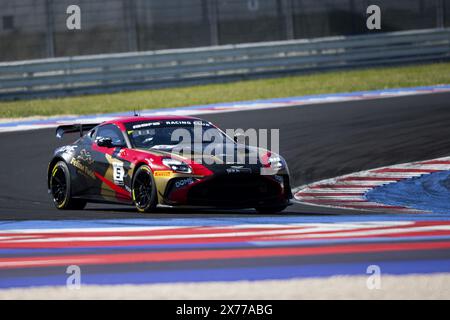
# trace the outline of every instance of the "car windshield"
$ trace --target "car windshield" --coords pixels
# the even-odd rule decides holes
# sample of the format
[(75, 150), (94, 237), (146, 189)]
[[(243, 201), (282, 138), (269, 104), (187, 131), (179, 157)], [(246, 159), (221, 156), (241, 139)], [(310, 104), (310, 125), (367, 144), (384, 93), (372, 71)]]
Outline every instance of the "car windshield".
[(196, 143), (208, 144), (213, 143), (233, 143), (235, 142), (209, 122), (197, 120), (164, 120), (162, 121), (157, 121), (135, 122), (127, 124), (127, 133), (132, 143), (135, 148), (152, 149), (173, 147), (182, 144), (186, 144), (190, 145)]

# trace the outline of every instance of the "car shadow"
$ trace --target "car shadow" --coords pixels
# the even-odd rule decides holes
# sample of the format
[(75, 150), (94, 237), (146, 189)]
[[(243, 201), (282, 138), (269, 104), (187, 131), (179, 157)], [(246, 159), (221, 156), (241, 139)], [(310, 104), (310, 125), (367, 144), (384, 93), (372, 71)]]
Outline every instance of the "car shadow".
[(303, 212), (294, 206), (289, 207), (280, 213), (259, 213), (252, 209), (234, 209), (198, 208), (192, 208), (162, 207), (156, 208), (152, 213), (138, 213), (134, 207), (112, 206), (102, 207), (104, 206), (98, 204), (94, 206), (89, 206), (83, 210), (85, 211), (94, 213), (94, 212), (114, 214), (130, 214), (130, 217), (150, 218), (161, 217), (177, 217), (181, 216), (185, 218), (203, 216), (226, 217), (256, 217), (254, 216), (266, 217), (275, 216), (273, 217), (288, 216), (313, 216), (321, 215), (330, 216), (336, 214), (323, 212), (308, 212), (310, 211)]

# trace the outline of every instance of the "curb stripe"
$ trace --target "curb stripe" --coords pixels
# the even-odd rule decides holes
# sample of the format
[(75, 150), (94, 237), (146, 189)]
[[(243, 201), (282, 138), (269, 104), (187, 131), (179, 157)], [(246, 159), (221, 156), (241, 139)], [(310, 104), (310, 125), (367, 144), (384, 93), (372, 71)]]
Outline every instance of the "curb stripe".
[[(298, 275), (306, 276), (304, 270), (318, 271), (310, 263), (322, 263), (321, 268), (327, 269), (330, 275), (349, 274), (348, 268), (330, 269), (332, 263), (353, 263), (364, 258), (364, 267), (357, 271), (364, 273), (368, 264), (400, 257), (401, 272), (411, 271), (411, 259), (424, 259), (423, 266), (429, 268), (432, 260), (424, 258), (425, 255), (450, 255), (450, 221), (443, 220), (413, 221), (370, 221), (360, 219), (354, 222), (342, 221), (342, 217), (334, 221), (307, 223), (299, 220), (289, 223), (246, 224), (221, 226), (184, 226), (173, 223), (171, 227), (146, 226), (132, 223), (116, 224), (104, 224), (115, 227), (103, 230), (96, 223), (81, 228), (67, 222), (72, 227), (63, 229), (18, 230), (16, 223), (11, 225), (11, 229), (0, 233), (0, 279), (0, 287), (6, 288), (18, 286), (49, 285), (54, 282), (62, 286), (67, 282), (67, 274), (63, 271), (69, 264), (83, 267), (83, 284), (90, 282), (127, 284), (132, 273), (135, 283), (188, 281), (187, 275), (193, 270), (199, 271), (193, 281), (210, 281), (213, 274), (217, 279), (230, 280), (221, 278), (227, 272), (245, 280), (250, 280), (257, 274), (262, 279), (269, 279), (273, 272), (284, 278), (291, 278), (294, 274), (287, 274), (278, 267), (289, 263)], [(440, 263), (435, 265), (433, 270), (444, 272), (448, 271), (448, 264)], [(413, 269), (422, 273), (429, 269)], [(20, 246), (8, 248), (9, 245)], [(105, 276), (110, 273), (115, 276)]]
[(404, 178), (402, 177), (381, 177), (371, 176), (373, 177), (368, 176), (364, 177), (365, 176), (354, 176), (356, 177), (351, 176), (350, 177), (340, 178), (339, 177), (339, 181), (392, 181), (401, 180)]
[(41, 267), (60, 266), (65, 266), (73, 264), (82, 265), (129, 264), (127, 263), (161, 262), (192, 261), (201, 260), (217, 260), (270, 257), (295, 256), (310, 256), (332, 254), (346, 254), (363, 253), (384, 252), (450, 249), (450, 241), (441, 241), (437, 242), (416, 242), (388, 244), (381, 244), (341, 245), (325, 247), (300, 247), (278, 248), (246, 249), (186, 251), (170, 252), (153, 252), (149, 253), (145, 252), (120, 254), (88, 255), (76, 255), (59, 257), (54, 256), (16, 258), (0, 258), (0, 269)]
[[(388, 223), (384, 222), (376, 223), (312, 224), (306, 224), (299, 227), (293, 226), (291, 228), (279, 227), (268, 230), (260, 230), (249, 232), (250, 229), (229, 228), (221, 233), (217, 233), (214, 227), (185, 228), (187, 233), (179, 233), (175, 228), (173, 234), (169, 231), (165, 235), (157, 232), (144, 235), (138, 230), (134, 235), (131, 231), (124, 235), (119, 231), (105, 234), (100, 232), (84, 233), (80, 235), (78, 231), (74, 231), (72, 238), (70, 233), (64, 235), (51, 233), (44, 238), (30, 238), (28, 234), (17, 235), (13, 238), (6, 237), (0, 243), (0, 249), (61, 248), (78, 248), (109, 247), (120, 246), (127, 247), (143, 245), (147, 246), (199, 244), (249, 242), (254, 242), (269, 238), (273, 240), (282, 239), (289, 236), (300, 237), (313, 237), (317, 238), (328, 237), (332, 234), (337, 237), (347, 237), (356, 233), (366, 235), (376, 233), (402, 233), (416, 231), (426, 232), (430, 230), (435, 231), (450, 230), (450, 223), (442, 221), (436, 222), (408, 222)], [(202, 233), (198, 231), (207, 231)]]
[(419, 210), (404, 206), (395, 206), (366, 200), (366, 194), (376, 188), (400, 181), (438, 172), (450, 171), (450, 157), (441, 158), (395, 165), (358, 172), (330, 179), (323, 180), (299, 187), (294, 189), (294, 197), (298, 202), (311, 205), (336, 208), (380, 212), (384, 213), (390, 211), (400, 213), (425, 213), (429, 211)]
[(336, 185), (329, 184), (329, 185), (324, 184), (324, 185), (311, 186), (310, 188), (313, 189), (319, 189), (330, 188), (339, 189), (356, 188), (354, 189), (361, 188), (373, 188), (377, 186), (377, 185), (357, 185), (352, 184), (340, 185), (336, 184)]
[[(427, 86), (407, 88), (402, 88), (344, 93), (312, 95), (261, 100), (235, 102), (206, 105), (190, 106), (178, 108), (171, 108), (144, 110), (140, 113), (144, 116), (169, 115), (195, 115), (266, 109), (289, 107), (298, 107), (319, 104), (387, 98), (391, 98), (415, 95), (450, 92), (450, 85), (439, 85), (435, 86)], [(25, 131), (55, 127), (59, 125), (77, 123), (96, 123), (131, 115), (130, 111), (129, 112), (114, 113), (97, 115), (65, 116), (55, 117), (50, 117), (46, 119), (24, 119), (19, 121), (13, 120), (6, 122), (0, 123), (0, 132), (6, 132)]]
[(441, 170), (433, 169), (411, 169), (391, 168), (385, 168), (387, 169), (382, 169), (373, 171), (371, 172), (378, 173), (431, 173), (440, 171)]

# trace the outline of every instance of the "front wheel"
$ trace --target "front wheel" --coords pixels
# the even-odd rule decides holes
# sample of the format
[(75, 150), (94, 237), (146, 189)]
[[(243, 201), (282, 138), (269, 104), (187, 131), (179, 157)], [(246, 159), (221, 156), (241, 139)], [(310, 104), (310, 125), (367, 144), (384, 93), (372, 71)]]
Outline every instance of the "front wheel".
[(156, 187), (152, 173), (151, 169), (148, 166), (144, 165), (137, 169), (133, 179), (132, 188), (132, 194), (134, 203), (137, 210), (142, 213), (147, 213), (152, 212), (155, 208), (157, 204), (157, 198)]
[(274, 214), (279, 213), (286, 209), (288, 207), (285, 205), (281, 205), (283, 206), (264, 207), (259, 207), (255, 208), (258, 213), (263, 214)]
[(70, 173), (67, 165), (64, 161), (60, 161), (53, 167), (50, 179), (50, 190), (53, 198), (53, 202), (57, 209), (64, 210), (82, 210), (86, 205), (86, 201), (79, 199), (75, 199), (71, 197), (71, 184)]

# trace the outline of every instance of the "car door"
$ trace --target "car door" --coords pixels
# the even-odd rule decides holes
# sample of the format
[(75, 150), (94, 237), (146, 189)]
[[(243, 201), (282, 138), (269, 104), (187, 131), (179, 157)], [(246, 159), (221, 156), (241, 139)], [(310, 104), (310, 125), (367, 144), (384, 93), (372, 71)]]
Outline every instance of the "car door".
[(106, 124), (98, 128), (93, 147), (93, 151), (95, 162), (94, 168), (97, 179), (97, 194), (106, 200), (122, 202), (131, 200), (130, 193), (127, 187), (128, 175), (131, 163), (121, 158), (121, 154), (126, 151), (128, 146), (125, 138), (121, 130), (115, 124)]

